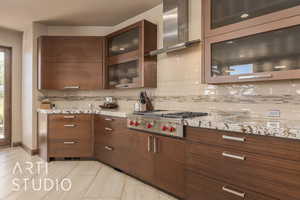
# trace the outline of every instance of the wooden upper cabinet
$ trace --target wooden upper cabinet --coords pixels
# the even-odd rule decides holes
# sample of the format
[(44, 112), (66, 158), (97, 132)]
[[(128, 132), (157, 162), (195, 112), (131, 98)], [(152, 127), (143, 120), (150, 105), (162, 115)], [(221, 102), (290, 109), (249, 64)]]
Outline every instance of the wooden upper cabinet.
[(105, 88), (155, 88), (157, 85), (157, 60), (156, 56), (146, 56), (151, 51), (157, 49), (157, 26), (145, 20), (144, 20), (106, 36), (106, 49), (105, 84), (106, 82)]
[(261, 0), (257, 1), (249, 0), (203, 0), (203, 11), (205, 18), (204, 22), (205, 28), (205, 36), (208, 37), (225, 33), (249, 27), (267, 23), (294, 16), (299, 15), (300, 11), (300, 1), (296, 0)]
[(103, 37), (72, 37), (66, 36), (62, 37), (58, 36), (43, 36), (38, 39), (39, 49), (38, 55), (39, 59), (38, 61), (39, 69), (39, 89), (57, 90), (72, 89), (90, 90), (103, 89), (103, 80), (104, 46), (105, 42)]
[(205, 42), (204, 49), (205, 79), (207, 83), (212, 84), (264, 81), (279, 80), (291, 80), (300, 78), (300, 50), (299, 46), (300, 24), (300, 1), (279, 0), (275, 1), (274, 0), (252, 1), (242, 1), (226, 0), (227, 4), (222, 5), (223, 0), (216, 2), (215, 0), (209, 1), (204, 0), (204, 7), (210, 6), (210, 17), (205, 13)]

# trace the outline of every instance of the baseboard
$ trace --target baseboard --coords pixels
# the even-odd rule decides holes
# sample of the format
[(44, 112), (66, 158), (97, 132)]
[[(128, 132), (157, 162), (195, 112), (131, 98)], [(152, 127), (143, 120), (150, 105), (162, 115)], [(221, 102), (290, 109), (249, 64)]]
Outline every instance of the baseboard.
[(31, 155), (37, 155), (38, 153), (38, 149), (31, 149), (22, 143), (21, 142), (21, 147), (28, 153)]
[(13, 142), (11, 146), (14, 147), (21, 147), (22, 146), (22, 142)]

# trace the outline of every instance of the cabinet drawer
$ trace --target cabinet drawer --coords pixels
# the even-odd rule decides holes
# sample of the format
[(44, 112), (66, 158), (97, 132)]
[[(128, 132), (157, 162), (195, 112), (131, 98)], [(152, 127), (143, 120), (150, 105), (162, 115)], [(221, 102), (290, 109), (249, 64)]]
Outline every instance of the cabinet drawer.
[(49, 157), (92, 157), (93, 153), (93, 146), (91, 140), (81, 140), (69, 139), (66, 139), (62, 140), (50, 140), (48, 146)]
[(264, 156), (226, 148), (201, 144), (188, 143), (187, 152), (187, 168), (195, 172), (207, 174), (212, 177), (215, 177), (221, 180), (226, 181), (230, 180), (233, 183), (245, 188), (271, 196), (288, 200), (300, 200), (300, 162), (285, 160), (282, 159), (268, 156)]
[(51, 114), (53, 115), (49, 115), (49, 119), (51, 123), (53, 121), (70, 122), (74, 122), (91, 121), (92, 119), (92, 115), (86, 114), (88, 115), (82, 114), (73, 114), (75, 115), (69, 114)]
[(109, 128), (113, 130), (116, 130), (123, 129), (127, 128), (126, 123), (126, 119), (124, 118), (119, 118), (108, 116), (96, 116), (95, 119), (96, 117), (95, 123), (95, 127), (96, 127), (100, 130), (105, 130), (105, 128)]
[(196, 128), (188, 127), (186, 133), (187, 140), (195, 142), (206, 143), (204, 144), (220, 145), (226, 147), (233, 148), (239, 150), (245, 151), (267, 155), (279, 157), (286, 159), (300, 161), (300, 142), (295, 140), (289, 139), (285, 139), (267, 136), (260, 136), (250, 135), (239, 133), (215, 130), (210, 129)]
[(124, 171), (128, 172), (130, 169), (130, 163), (128, 157), (128, 149), (125, 147), (121, 146), (117, 146), (105, 143), (97, 143), (99, 144), (95, 144), (95, 156), (97, 159), (98, 160), (102, 162), (112, 166), (113, 167), (118, 168)]
[(187, 190), (187, 200), (197, 200), (201, 199), (206, 200), (242, 200), (240, 199), (249, 200), (275, 200), (275, 199), (250, 191), (246, 189), (227, 184), (227, 183), (217, 181), (213, 179), (208, 178), (208, 177), (197, 174), (190, 171), (186, 171), (187, 177), (186, 192)]
[(61, 121), (58, 120), (54, 121), (50, 121), (49, 124), (49, 138), (52, 139), (60, 139), (69, 138), (78, 139), (91, 138), (92, 134), (91, 132), (92, 130), (91, 126), (92, 126), (91, 122), (87, 120), (85, 121), (69, 121), (63, 120)]

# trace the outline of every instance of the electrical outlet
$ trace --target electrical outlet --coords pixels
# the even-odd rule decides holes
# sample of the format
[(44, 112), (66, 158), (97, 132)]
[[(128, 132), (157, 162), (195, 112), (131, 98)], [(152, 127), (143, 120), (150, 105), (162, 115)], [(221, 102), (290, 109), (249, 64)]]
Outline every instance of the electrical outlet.
[(281, 113), (281, 111), (279, 110), (270, 110), (267, 115), (269, 117), (280, 117)]
[(272, 122), (267, 122), (267, 127), (270, 128), (274, 128), (279, 129), (280, 127), (280, 122), (274, 121), (270, 121)]

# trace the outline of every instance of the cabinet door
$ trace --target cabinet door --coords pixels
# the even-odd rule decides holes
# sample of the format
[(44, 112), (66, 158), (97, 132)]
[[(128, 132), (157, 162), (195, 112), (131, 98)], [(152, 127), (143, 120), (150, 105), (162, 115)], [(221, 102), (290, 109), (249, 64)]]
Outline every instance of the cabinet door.
[(104, 39), (100, 37), (41, 37), (39, 40), (39, 89), (62, 90), (67, 89), (71, 89), (94, 90), (103, 88), (103, 53)]
[(300, 25), (294, 25), (299, 23), (300, 16), (296, 16), (293, 20), (288, 19), (284, 22), (291, 26), (287, 28), (281, 28), (283, 24), (277, 24), (260, 26), (255, 29), (251, 29), (243, 30), (232, 33), (206, 39), (205, 49), (207, 73), (207, 77), (208, 83), (242, 82), (274, 80), (300, 79), (300, 50), (299, 46), (300, 34)]
[(134, 153), (132, 154), (131, 165), (131, 174), (145, 181), (150, 183), (154, 183), (154, 156), (152, 151), (153, 149), (153, 136), (150, 134), (143, 133), (135, 131), (131, 131), (131, 133), (134, 138), (134, 142), (132, 146), (133, 150)]
[(185, 179), (184, 170), (185, 148), (185, 144), (183, 140), (160, 136), (155, 136), (154, 141), (154, 146), (155, 160), (154, 165), (155, 171), (154, 176), (155, 174), (155, 184), (159, 187), (179, 197), (183, 198), (185, 195)]
[(204, 0), (204, 4), (203, 9), (205, 17), (205, 30), (206, 36), (210, 36), (224, 33), (232, 31), (239, 29), (271, 22), (275, 21), (296, 15), (299, 15), (300, 7), (300, 1), (296, 0), (261, 0), (257, 1), (249, 0)]

